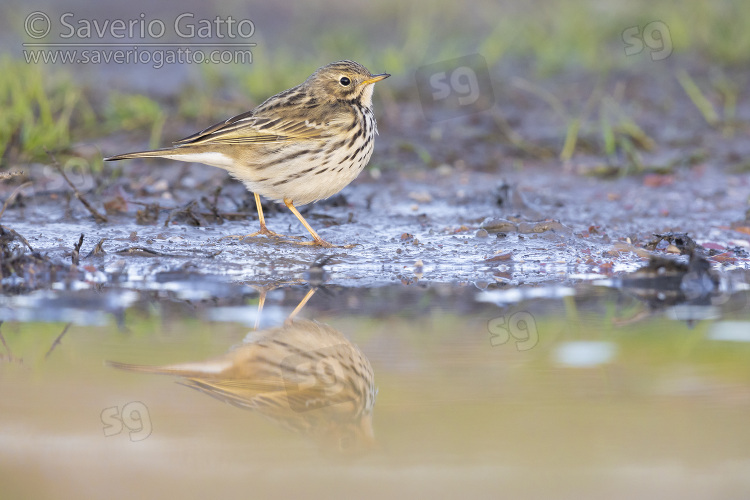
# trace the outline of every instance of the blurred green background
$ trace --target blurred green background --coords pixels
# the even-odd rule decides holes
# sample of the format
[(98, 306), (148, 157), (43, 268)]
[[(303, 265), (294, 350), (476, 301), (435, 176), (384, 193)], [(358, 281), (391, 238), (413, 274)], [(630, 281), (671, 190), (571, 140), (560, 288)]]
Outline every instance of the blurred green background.
[[(618, 72), (676, 72), (675, 68), (726, 69), (745, 67), (750, 59), (750, 5), (741, 0), (633, 1), (425, 1), (406, 3), (389, 0), (358, 5), (336, 0), (279, 5), (256, 2), (225, 1), (208, 4), (168, 2), (155, 5), (147, 1), (86, 3), (68, 0), (50, 4), (6, 2), (0, 7), (0, 107), (0, 152), (4, 166), (43, 157), (42, 146), (62, 151), (76, 141), (121, 131), (147, 129), (152, 147), (160, 142), (165, 121), (183, 120), (194, 127), (256, 105), (270, 95), (300, 82), (319, 66), (344, 57), (360, 61), (374, 72), (387, 71), (394, 76), (377, 90), (381, 100), (404, 103), (418, 100), (413, 74), (420, 66), (475, 53), (484, 56), (497, 83), (519, 75), (536, 81), (566, 75), (570, 78), (594, 78)], [(67, 12), (69, 24), (138, 20), (163, 20), (168, 33), (156, 41), (188, 43), (220, 41), (215, 31), (212, 38), (180, 39), (170, 35), (176, 16), (188, 12), (196, 25), (200, 19), (228, 18), (252, 20), (255, 31), (246, 41), (253, 43), (251, 64), (166, 65), (156, 70), (151, 64), (27, 64), (24, 42), (73, 42), (141, 44), (152, 39), (115, 39), (93, 33), (91, 38), (62, 37), (68, 31), (58, 20)], [(49, 35), (39, 40), (29, 36), (28, 18), (34, 12), (42, 12), (52, 21)], [(667, 28), (643, 43), (644, 27), (657, 20)], [(670, 50), (661, 51), (665, 42)]]

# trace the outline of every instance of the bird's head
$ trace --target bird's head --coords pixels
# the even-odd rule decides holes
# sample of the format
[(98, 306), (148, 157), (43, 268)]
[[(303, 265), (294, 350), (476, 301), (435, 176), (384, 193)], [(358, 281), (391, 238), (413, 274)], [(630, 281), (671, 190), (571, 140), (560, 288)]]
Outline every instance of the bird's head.
[(329, 64), (318, 69), (306, 80), (305, 84), (313, 95), (324, 100), (335, 101), (357, 101), (365, 107), (370, 107), (372, 103), (373, 84), (390, 76), (386, 73), (374, 75), (366, 68), (360, 64), (350, 60), (344, 60)]

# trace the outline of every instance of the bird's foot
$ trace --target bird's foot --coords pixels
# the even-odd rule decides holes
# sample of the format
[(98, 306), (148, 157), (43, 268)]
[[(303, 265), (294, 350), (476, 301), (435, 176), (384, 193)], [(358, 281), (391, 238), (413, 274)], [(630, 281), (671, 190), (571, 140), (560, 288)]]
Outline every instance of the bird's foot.
[(306, 246), (317, 246), (325, 248), (339, 248), (350, 249), (355, 247), (355, 244), (343, 245), (335, 245), (326, 241), (322, 239), (315, 239), (312, 241), (296, 241), (290, 242), (297, 245)]
[(262, 235), (277, 240), (283, 241), (296, 240), (302, 238), (295, 236), (288, 236), (277, 233), (270, 230), (263, 226), (262, 226), (260, 230), (250, 234), (242, 235), (228, 235), (221, 238), (219, 240), (230, 239), (236, 239), (240, 241), (244, 240), (246, 238), (250, 238)]

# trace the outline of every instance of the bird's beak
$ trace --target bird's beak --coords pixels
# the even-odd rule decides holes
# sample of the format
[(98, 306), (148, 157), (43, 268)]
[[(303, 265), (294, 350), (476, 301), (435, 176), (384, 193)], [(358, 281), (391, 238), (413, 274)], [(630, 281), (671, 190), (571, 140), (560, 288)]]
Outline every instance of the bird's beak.
[(385, 73), (382, 74), (374, 75), (370, 78), (362, 82), (364, 84), (362, 85), (367, 85), (372, 84), (385, 79), (392, 75)]

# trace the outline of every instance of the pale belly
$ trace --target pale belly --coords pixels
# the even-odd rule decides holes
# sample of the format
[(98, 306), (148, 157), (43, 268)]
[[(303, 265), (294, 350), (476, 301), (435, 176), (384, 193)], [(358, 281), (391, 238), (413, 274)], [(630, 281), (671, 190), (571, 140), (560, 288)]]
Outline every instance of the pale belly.
[(368, 163), (372, 155), (374, 140), (365, 141), (364, 136), (350, 148), (342, 148), (327, 155), (302, 155), (294, 161), (262, 171), (251, 178), (244, 178), (236, 175), (247, 187), (251, 191), (272, 200), (281, 202), (290, 198), (295, 205), (300, 206), (327, 198), (339, 192), (356, 178)]

